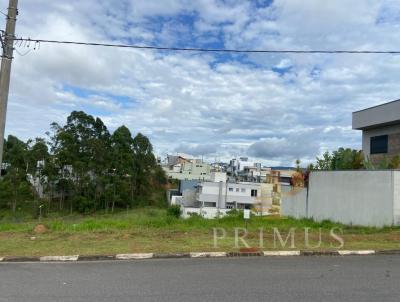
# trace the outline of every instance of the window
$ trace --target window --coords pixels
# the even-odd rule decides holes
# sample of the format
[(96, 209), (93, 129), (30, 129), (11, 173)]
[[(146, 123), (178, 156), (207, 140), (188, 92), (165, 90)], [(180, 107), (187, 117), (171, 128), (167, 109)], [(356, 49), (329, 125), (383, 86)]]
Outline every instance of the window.
[(245, 187), (244, 189), (243, 187), (241, 190), (242, 193), (245, 193), (246, 191)]
[(379, 154), (388, 153), (388, 135), (382, 135), (384, 136), (379, 136), (371, 137), (370, 144), (370, 154)]
[(204, 202), (204, 207), (216, 207), (216, 203), (214, 202)]
[(251, 191), (251, 196), (253, 197), (257, 197), (257, 192), (258, 194), (257, 190), (253, 189)]
[(229, 209), (234, 209), (235, 207), (235, 203), (233, 202), (234, 203), (229, 203), (229, 201), (226, 205), (226, 208)]
[(229, 192), (233, 192), (233, 188), (229, 188)]
[(236, 192), (239, 192), (241, 190), (238, 188), (236, 188)]

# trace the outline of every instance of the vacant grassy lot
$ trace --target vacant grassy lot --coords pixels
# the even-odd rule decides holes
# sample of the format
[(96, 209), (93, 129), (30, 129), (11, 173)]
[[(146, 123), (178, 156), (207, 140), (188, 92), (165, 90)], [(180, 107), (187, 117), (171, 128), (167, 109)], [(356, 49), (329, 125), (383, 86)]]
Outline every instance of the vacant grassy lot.
[[(55, 217), (43, 219), (41, 223), (46, 226), (47, 230), (44, 234), (36, 234), (33, 229), (38, 225), (38, 221), (32, 219), (3, 217), (0, 221), (0, 257), (9, 256), (71, 255), (76, 254), (84, 255), (147, 252), (178, 252), (201, 251), (238, 251), (235, 246), (234, 227), (244, 227), (244, 222), (241, 216), (235, 216), (214, 220), (207, 220), (197, 217), (186, 220), (175, 218), (167, 215), (166, 210), (147, 208), (116, 213), (112, 215), (78, 216)], [(328, 222), (318, 223), (308, 220), (298, 220), (276, 217), (253, 217), (248, 225), (248, 235), (246, 239), (250, 247), (260, 247), (260, 228), (263, 228), (263, 250), (284, 249), (291, 249), (291, 240), (287, 242), (286, 246), (282, 247), (276, 234), (274, 246), (274, 234), (273, 227), (278, 229), (284, 241), (291, 228), (296, 228), (294, 244), (296, 249), (333, 249), (339, 247), (339, 242), (330, 235), (330, 230), (335, 227), (342, 229), (343, 233), (335, 229), (336, 234), (340, 235), (344, 241), (344, 249), (400, 249), (400, 228), (384, 228), (380, 229), (372, 228), (348, 227)], [(227, 237), (218, 241), (218, 247), (214, 248), (213, 228), (225, 228)], [(305, 243), (305, 227), (309, 227), (309, 247)], [(322, 244), (318, 247), (320, 227), (321, 231)], [(239, 247), (245, 247), (241, 241)]]

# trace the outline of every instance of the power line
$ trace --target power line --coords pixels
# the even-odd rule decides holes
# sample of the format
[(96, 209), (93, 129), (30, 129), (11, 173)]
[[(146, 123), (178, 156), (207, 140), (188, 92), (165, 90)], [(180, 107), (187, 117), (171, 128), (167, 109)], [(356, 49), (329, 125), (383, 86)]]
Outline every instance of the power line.
[(31, 52), (31, 49), (28, 49), (26, 52), (22, 53), (19, 51), (17, 50), (19, 49), (15, 49), (15, 50), (18, 54), (19, 55), (23, 57), (27, 55)]
[(39, 39), (23, 38), (14, 38), (14, 41), (27, 42), (56, 44), (73, 45), (93, 46), (102, 47), (128, 48), (135, 49), (151, 50), (172, 51), (204, 52), (221, 53), (251, 53), (255, 54), (260, 53), (278, 53), (301, 54), (400, 54), (400, 50), (398, 51), (390, 51), (368, 50), (250, 50), (228, 49), (220, 49), (198, 48), (173, 47), (151, 46), (147, 46), (128, 44), (118, 44), (106, 43), (86, 42), (73, 41), (53, 40)]

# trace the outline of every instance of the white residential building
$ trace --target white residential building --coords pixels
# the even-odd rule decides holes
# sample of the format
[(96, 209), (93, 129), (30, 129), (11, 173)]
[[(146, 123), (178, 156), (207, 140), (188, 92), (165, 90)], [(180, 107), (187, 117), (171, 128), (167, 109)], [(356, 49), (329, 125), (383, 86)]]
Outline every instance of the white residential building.
[(211, 165), (208, 164), (199, 159), (186, 159), (182, 157), (178, 156), (174, 157), (174, 160), (171, 160), (172, 156), (168, 156), (168, 164), (163, 166), (165, 172), (169, 178), (180, 180), (210, 180)]
[(242, 172), (243, 172), (245, 168), (251, 168), (260, 166), (261, 168), (261, 163), (257, 163), (250, 161), (249, 161), (247, 157), (241, 157), (237, 159), (237, 158), (231, 160), (229, 166), (229, 172), (230, 172), (232, 176), (236, 176)]
[(217, 182), (208, 182), (206, 181), (199, 184), (196, 196), (197, 206), (202, 207), (211, 207), (223, 209), (248, 209), (252, 208), (258, 204), (261, 204), (266, 207), (270, 207), (272, 204), (272, 197), (273, 185), (264, 183), (241, 183)]

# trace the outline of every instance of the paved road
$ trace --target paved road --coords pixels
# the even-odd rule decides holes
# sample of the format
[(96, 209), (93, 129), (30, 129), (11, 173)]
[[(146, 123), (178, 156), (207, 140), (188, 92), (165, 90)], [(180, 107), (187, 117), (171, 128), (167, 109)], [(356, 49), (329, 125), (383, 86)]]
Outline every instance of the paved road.
[(149, 260), (126, 262), (98, 262), (57, 264), (53, 263), (30, 263), (22, 264), (0, 263), (0, 301), (46, 302), (65, 301), (77, 302), (84, 301), (102, 302), (123, 301), (171, 301), (176, 302), (209, 301), (228, 302), (241, 301), (354, 301), (400, 301), (400, 256), (363, 256), (361, 257), (315, 257), (269, 258), (194, 259)]

